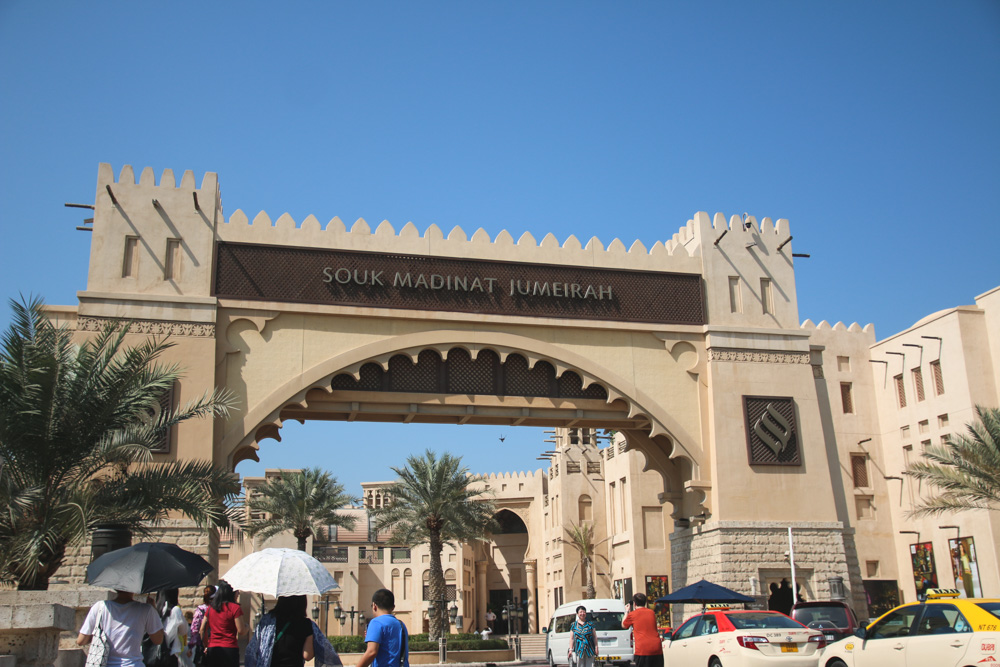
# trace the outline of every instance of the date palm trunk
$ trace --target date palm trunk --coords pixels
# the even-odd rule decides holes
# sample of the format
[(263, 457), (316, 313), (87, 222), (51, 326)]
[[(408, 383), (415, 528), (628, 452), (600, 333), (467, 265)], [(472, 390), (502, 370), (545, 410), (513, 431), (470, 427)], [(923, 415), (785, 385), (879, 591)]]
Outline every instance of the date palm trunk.
[(430, 615), (430, 640), (438, 639), (447, 633), (447, 605), (443, 601), (446, 593), (441, 557), (443, 549), (443, 543), (441, 538), (440, 527), (433, 517), (426, 520), (429, 531), (430, 563), (429, 577), (431, 605), (435, 612)]

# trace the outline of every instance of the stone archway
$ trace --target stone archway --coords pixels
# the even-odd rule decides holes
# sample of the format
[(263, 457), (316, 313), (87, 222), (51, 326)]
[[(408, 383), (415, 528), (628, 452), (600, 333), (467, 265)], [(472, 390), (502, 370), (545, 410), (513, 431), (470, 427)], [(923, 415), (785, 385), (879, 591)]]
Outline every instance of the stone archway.
[[(783, 551), (774, 523), (793, 524), (838, 559), (816, 562), (817, 571), (848, 577), (847, 519), (829, 494), (814, 493), (840, 481), (834, 437), (824, 437), (822, 345), (811, 346), (814, 331), (800, 328), (788, 222), (696, 214), (663, 242), (644, 244), (521, 235), (429, 227), (422, 233), (411, 222), (396, 230), (387, 220), (373, 228), (362, 219), (349, 226), (336, 217), (324, 226), (312, 215), (302, 221), (259, 213), (252, 221), (240, 210), (225, 218), (216, 174), (207, 174), (199, 187), (189, 171), (178, 182), (168, 169), (158, 183), (152, 169), (123, 168), (118, 179), (107, 164), (98, 173), (88, 282), (77, 307), (59, 311), (82, 332), (98, 330), (107, 319), (132, 319), (136, 339), (151, 333), (172, 334), (177, 345), (163, 359), (190, 369), (175, 395), (181, 403), (219, 389), (234, 392), (238, 407), (227, 419), (179, 425), (169, 450), (155, 455), (157, 460), (209, 459), (228, 468), (254, 454), (260, 440), (279, 437), (283, 420), (311, 418), (556, 425), (614, 423), (664, 480), (660, 503), (671, 502), (678, 540), (670, 540), (676, 585), (693, 576), (717, 575), (720, 583), (739, 588), (747, 577), (746, 563), (725, 561), (722, 553), (748, 545), (768, 555), (764, 567)], [(782, 413), (781, 451), (773, 453), (753, 428), (768, 410)], [(448, 383), (452, 365), (475, 371), (489, 365), (492, 392)], [(507, 385), (507, 373), (525, 383), (540, 379), (545, 391), (516, 391)], [(810, 496), (808, 507), (787, 499)]]

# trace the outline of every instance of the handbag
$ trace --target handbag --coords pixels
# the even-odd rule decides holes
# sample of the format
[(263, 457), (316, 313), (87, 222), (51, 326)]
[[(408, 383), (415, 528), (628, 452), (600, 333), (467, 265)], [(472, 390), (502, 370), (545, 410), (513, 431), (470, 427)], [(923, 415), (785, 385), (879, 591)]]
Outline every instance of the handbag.
[[(108, 638), (101, 625), (100, 620), (98, 620), (90, 645), (85, 663), (85, 667), (106, 667), (108, 662), (111, 646)], [(105, 602), (105, 610), (108, 608)]]
[(172, 654), (170, 642), (165, 639), (159, 644), (153, 644), (148, 635), (143, 638), (142, 645), (143, 663), (148, 667), (177, 667), (178, 663), (177, 656)]

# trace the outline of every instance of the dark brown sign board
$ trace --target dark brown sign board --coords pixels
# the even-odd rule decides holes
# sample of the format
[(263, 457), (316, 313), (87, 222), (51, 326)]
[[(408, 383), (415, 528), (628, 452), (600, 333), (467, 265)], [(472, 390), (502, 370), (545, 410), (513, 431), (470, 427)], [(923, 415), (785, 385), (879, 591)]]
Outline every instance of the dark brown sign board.
[(700, 274), (624, 270), (555, 265), (237, 243), (219, 242), (216, 247), (214, 294), (219, 298), (491, 314), (667, 324), (700, 325), (705, 323), (702, 280)]

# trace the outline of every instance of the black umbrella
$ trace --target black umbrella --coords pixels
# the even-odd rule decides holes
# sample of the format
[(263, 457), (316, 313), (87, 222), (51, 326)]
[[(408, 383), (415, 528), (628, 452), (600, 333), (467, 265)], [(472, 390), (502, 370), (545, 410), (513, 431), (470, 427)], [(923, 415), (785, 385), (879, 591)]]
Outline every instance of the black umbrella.
[(173, 544), (144, 542), (103, 554), (92, 562), (87, 569), (87, 580), (91, 585), (140, 594), (176, 588), (197, 586), (206, 575), (215, 568), (197, 554), (185, 550)]
[(719, 585), (703, 580), (682, 588), (668, 595), (658, 598), (655, 602), (690, 603), (704, 604), (713, 603), (740, 602), (755, 602), (755, 599)]

